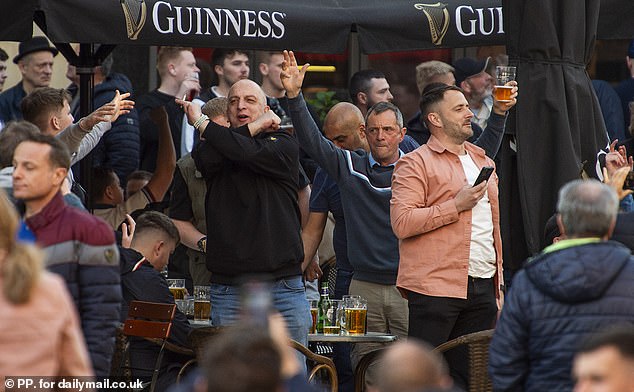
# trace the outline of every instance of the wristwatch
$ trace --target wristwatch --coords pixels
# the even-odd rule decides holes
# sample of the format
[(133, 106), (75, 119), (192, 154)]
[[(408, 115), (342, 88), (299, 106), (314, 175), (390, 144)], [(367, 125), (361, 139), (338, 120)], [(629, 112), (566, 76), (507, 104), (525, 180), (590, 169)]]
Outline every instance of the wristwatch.
[(207, 238), (208, 237), (204, 236), (200, 238), (197, 243), (197, 246), (200, 252), (206, 253), (206, 244)]

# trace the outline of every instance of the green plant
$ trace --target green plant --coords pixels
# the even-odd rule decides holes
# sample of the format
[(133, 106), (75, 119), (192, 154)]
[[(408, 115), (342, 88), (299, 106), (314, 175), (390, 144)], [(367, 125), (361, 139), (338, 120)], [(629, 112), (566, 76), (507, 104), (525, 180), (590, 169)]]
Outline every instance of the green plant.
[(335, 99), (336, 91), (320, 91), (315, 94), (314, 98), (307, 100), (310, 105), (314, 108), (319, 117), (321, 122), (323, 123), (328, 112), (333, 106), (340, 102), (336, 97)]

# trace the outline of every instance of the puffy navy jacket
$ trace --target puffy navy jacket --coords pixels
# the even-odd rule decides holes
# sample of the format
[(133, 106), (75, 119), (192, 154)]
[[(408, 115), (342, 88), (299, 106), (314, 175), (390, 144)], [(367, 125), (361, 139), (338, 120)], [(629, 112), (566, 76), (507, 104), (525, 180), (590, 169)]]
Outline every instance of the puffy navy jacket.
[(489, 369), (495, 391), (571, 391), (573, 387), (571, 375), (571, 364), (578, 346), (590, 334), (602, 328), (619, 323), (630, 323), (634, 328), (634, 261), (628, 248), (616, 242), (606, 241), (570, 247), (548, 253), (544, 253), (528, 261), (524, 269), (515, 276), (490, 346)]
[[(125, 187), (126, 179), (129, 174), (139, 168), (140, 156), (140, 141), (139, 120), (137, 110), (133, 109), (130, 113), (120, 116), (112, 126), (111, 130), (105, 133), (98, 144), (92, 151), (92, 162), (94, 167), (101, 166), (113, 169), (121, 181), (121, 185)], [(133, 88), (131, 82), (125, 75), (117, 73), (111, 73), (105, 80), (94, 87), (93, 110), (98, 108), (112, 100), (117, 89), (123, 94), (127, 92), (133, 93)], [(78, 106), (73, 113), (75, 118), (80, 119)], [(74, 89), (69, 88), (72, 94)], [(73, 171), (80, 174), (79, 170)]]

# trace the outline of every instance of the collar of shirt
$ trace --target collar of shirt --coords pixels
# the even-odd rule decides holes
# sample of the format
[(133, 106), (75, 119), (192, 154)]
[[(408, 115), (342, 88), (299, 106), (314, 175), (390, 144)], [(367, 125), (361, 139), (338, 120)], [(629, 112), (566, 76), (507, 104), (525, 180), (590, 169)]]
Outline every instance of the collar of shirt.
[(586, 238), (581, 238), (565, 239), (553, 244), (546, 247), (543, 251), (543, 253), (549, 253), (568, 248), (587, 244), (601, 242), (601, 238), (595, 237), (588, 237)]
[[(396, 162), (383, 166), (378, 163), (373, 157), (370, 151), (368, 154), (368, 158), (370, 165), (370, 167), (376, 167), (374, 166), (383, 167), (390, 167), (390, 166), (394, 167), (396, 163)], [(399, 149), (399, 159), (404, 155), (403, 151)]]

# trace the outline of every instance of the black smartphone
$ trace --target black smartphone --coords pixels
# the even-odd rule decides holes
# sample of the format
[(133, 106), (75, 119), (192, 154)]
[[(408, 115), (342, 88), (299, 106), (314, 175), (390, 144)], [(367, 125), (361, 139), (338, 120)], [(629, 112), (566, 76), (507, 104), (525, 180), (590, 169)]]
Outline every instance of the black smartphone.
[(477, 186), (479, 184), (484, 181), (487, 181), (490, 177), (494, 170), (494, 168), (490, 166), (484, 166), (481, 170), (476, 180), (475, 181), (473, 186)]

